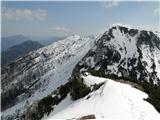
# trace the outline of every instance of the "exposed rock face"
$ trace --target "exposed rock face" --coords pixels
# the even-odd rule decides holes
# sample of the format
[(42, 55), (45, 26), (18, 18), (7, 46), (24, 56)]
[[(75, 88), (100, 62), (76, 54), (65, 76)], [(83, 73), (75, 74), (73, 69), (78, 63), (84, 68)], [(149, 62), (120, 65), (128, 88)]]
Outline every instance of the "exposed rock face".
[(155, 84), (160, 84), (160, 39), (157, 35), (152, 32), (143, 30), (131, 29), (125, 27), (119, 26), (113, 26), (113, 27), (104, 33), (99, 40), (97, 40), (95, 45), (85, 56), (79, 63), (74, 70), (73, 74), (76, 72), (88, 70), (104, 70), (106, 75), (115, 75), (119, 77), (121, 77), (130, 78), (135, 80), (142, 81), (144, 80), (152, 82)]
[(92, 119), (96, 119), (95, 115), (93, 114), (85, 116), (84, 116), (79, 119), (76, 120), (83, 120)]

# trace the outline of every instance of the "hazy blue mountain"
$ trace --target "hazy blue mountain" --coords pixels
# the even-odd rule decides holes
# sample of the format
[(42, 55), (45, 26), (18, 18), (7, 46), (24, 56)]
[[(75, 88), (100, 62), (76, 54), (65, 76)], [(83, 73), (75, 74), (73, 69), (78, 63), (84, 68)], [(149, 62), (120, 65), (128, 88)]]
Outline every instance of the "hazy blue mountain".
[(1, 45), (1, 50), (4, 51), (11, 47), (15, 45), (17, 45), (24, 42), (25, 41), (29, 40), (29, 38), (22, 35), (13, 35), (15, 36), (3, 37), (1, 39), (1, 43), (2, 47)]
[(43, 47), (44, 46), (39, 43), (35, 41), (28, 40), (20, 44), (13, 46), (9, 48), (5, 51), (2, 52), (1, 61), (1, 65), (3, 66), (23, 56), (28, 53), (28, 52), (33, 51), (39, 48)]

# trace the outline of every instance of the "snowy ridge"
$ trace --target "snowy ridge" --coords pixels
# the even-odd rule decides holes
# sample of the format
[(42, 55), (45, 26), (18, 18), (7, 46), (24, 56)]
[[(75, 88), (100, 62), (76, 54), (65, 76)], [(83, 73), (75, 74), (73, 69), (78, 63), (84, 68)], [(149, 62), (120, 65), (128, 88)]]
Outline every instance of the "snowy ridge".
[(149, 96), (145, 93), (135, 88), (134, 88), (127, 84), (116, 82), (110, 79), (101, 78), (90, 75), (87, 76), (83, 76), (84, 80), (84, 81), (88, 86), (100, 83), (105, 82), (98, 90), (94, 91), (85, 97), (76, 101), (72, 101), (70, 96), (68, 93), (68, 95), (60, 104), (56, 106), (55, 110), (48, 116), (44, 116), (43, 120), (62, 119), (76, 119), (86, 115), (94, 114), (96, 118), (97, 119), (118, 120), (156, 120), (160, 119), (160, 115), (155, 109), (152, 105), (145, 101), (143, 100)]
[[(61, 40), (48, 46), (42, 48), (30, 53), (26, 56), (22, 58), (15, 62), (15, 66), (12, 66), (15, 69), (11, 69), (11, 64), (2, 70), (2, 99), (4, 99), (5, 101), (6, 94), (13, 94), (10, 92), (15, 91), (14, 95), (16, 100), (15, 105), (12, 105), (2, 112), (2, 116), (4, 117), (9, 116), (15, 114), (14, 117), (18, 113), (22, 113), (25, 109), (26, 100), (31, 101), (33, 101), (38, 100), (46, 96), (55, 89), (59, 86), (68, 82), (68, 78), (70, 77), (71, 73), (75, 66), (78, 62), (88, 51), (93, 45), (93, 40), (88, 37), (89, 38), (82, 38), (78, 35), (74, 35), (62, 40)], [(19, 95), (16, 94), (16, 90), (21, 92), (20, 93)], [(8, 103), (8, 104), (12, 102), (15, 103), (13, 101), (9, 102)], [(20, 87), (20, 85), (22, 86), (24, 87)], [(5, 107), (8, 105), (4, 106)]]

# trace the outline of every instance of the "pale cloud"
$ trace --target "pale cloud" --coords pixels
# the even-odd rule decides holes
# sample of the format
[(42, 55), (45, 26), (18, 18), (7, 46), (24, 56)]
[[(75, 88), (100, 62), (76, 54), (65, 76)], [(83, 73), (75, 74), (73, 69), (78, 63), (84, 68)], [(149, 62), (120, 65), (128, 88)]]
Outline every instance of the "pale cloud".
[(114, 0), (113, 1), (109, 1), (103, 2), (102, 7), (106, 8), (110, 8), (115, 7), (119, 5), (119, 2)]
[(14, 9), (6, 8), (2, 8), (1, 17), (8, 20), (24, 20), (31, 21), (35, 20), (42, 21), (46, 20), (48, 16), (47, 13), (47, 11), (42, 9), (37, 9), (33, 10), (29, 9)]
[(160, 8), (158, 8), (154, 10), (154, 14), (157, 15), (159, 15), (160, 17)]
[(65, 32), (69, 32), (69, 29), (66, 28), (61, 26), (57, 26), (59, 27), (52, 28), (56, 31)]

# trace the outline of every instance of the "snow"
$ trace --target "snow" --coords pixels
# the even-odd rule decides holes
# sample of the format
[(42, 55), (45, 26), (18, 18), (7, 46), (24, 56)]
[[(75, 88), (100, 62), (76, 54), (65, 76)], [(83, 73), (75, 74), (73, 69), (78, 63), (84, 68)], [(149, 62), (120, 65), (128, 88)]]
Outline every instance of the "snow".
[[(16, 106), (9, 108), (11, 109), (8, 109), (3, 112), (1, 112), (1, 117), (7, 116), (11, 116), (12, 115), (17, 113), (15, 112), (21, 113), (19, 112), (23, 112), (24, 106), (26, 105), (25, 102), (21, 102), (15, 105)], [(22, 109), (19, 109), (20, 108)], [(3, 120), (3, 119), (2, 118), (2, 120)]]
[[(141, 45), (142, 52), (143, 56), (142, 61), (146, 61), (147, 63), (146, 68), (148, 72), (149, 70), (149, 73), (153, 72), (152, 65), (155, 61), (156, 68), (155, 69), (156, 73), (157, 71), (157, 76), (160, 80), (160, 60), (159, 62), (160, 58), (160, 53), (158, 48), (155, 48), (151, 50), (153, 51), (152, 53), (150, 48), (149, 45)], [(155, 83), (156, 85), (156, 81), (154, 81)]]
[[(139, 33), (140, 34), (138, 30), (138, 34), (137, 34), (134, 36), (133, 37), (127, 34), (120, 31), (119, 26), (116, 25), (116, 29), (113, 29), (112, 33), (114, 37), (112, 40), (108, 41), (107, 40), (104, 44), (112, 49), (113, 48), (117, 50), (120, 54), (121, 56), (121, 60), (119, 62), (123, 60), (125, 58), (138, 58), (137, 45), (136, 47), (137, 43), (137, 37), (139, 37)], [(114, 65), (111, 65), (107, 67), (108, 69), (109, 70), (116, 74), (118, 72), (118, 68), (117, 70), (119, 63), (116, 64), (115, 62)], [(128, 68), (128, 67), (126, 63), (124, 67), (127, 68)], [(127, 63), (127, 61), (125, 62)]]
[[(113, 80), (101, 78), (89, 75), (87, 76), (82, 76), (86, 85), (90, 87), (94, 84), (105, 82), (105, 84), (99, 89), (91, 93), (84, 98), (76, 101), (72, 101), (70, 95), (58, 105), (55, 108), (51, 115), (46, 119), (59, 118), (77, 118), (86, 115), (91, 114), (95, 114), (96, 118), (119, 119), (125, 119), (144, 120), (148, 119), (151, 120), (155, 120), (160, 119), (159, 115), (152, 105), (142, 99), (147, 98), (147, 94), (136, 89), (131, 87), (132, 86), (113, 81)], [(72, 71), (76, 65), (91, 48), (96, 50), (96, 46), (92, 47), (94, 41), (88, 38), (82, 38), (78, 35), (74, 35), (59, 41), (30, 53), (31, 57), (35, 56), (32, 62), (36, 64), (31, 70), (32, 72), (39, 71), (47, 71), (44, 75), (40, 76), (40, 82), (43, 84), (35, 92), (30, 98), (26, 98), (30, 101), (35, 101), (41, 99), (49, 94), (59, 86), (66, 83), (71, 75)], [(115, 47), (116, 51), (117, 49), (121, 55), (121, 59), (120, 61), (124, 58), (136, 58), (139, 56), (137, 52), (137, 47), (136, 45), (139, 32), (136, 36), (132, 37), (120, 31), (116, 25), (117, 29), (113, 30), (113, 34), (114, 38), (110, 41), (105, 43), (106, 46)], [(150, 48), (142, 45), (141, 47), (143, 56), (142, 60), (147, 62), (148, 65), (146, 67), (147, 71), (152, 72), (150, 59), (153, 58), (155, 62), (157, 75), (160, 79), (160, 53), (158, 49), (154, 50), (154, 54), (150, 54)], [(12, 115), (16, 110), (24, 111), (26, 99), (24, 101), (20, 101), (14, 106), (1, 113), (5, 116)], [(15, 84), (21, 80), (24, 76), (30, 72), (29, 70), (22, 74), (18, 75), (9, 85), (5, 86), (4, 91), (11, 87), (13, 82)], [(118, 67), (119, 63), (115, 63), (115, 64), (107, 67), (114, 73), (118, 72)], [(94, 57), (90, 57), (85, 61), (93, 67), (95, 64)], [(128, 68), (127, 64), (125, 64), (124, 68)], [(95, 40), (96, 41), (103, 35), (101, 35)], [(96, 66), (97, 71), (100, 66)], [(92, 96), (88, 99), (85, 99), (89, 96)], [(121, 76), (120, 72), (117, 76)], [(28, 84), (24, 84), (27, 88)], [(139, 73), (136, 74), (140, 77)], [(133, 69), (130, 66), (129, 69)], [(119, 49), (122, 48), (122, 51)]]
[[(88, 51), (93, 45), (93, 39), (87, 38), (82, 38), (78, 35), (73, 35), (63, 40), (61, 40), (45, 47), (41, 48), (36, 51), (30, 53), (30, 55), (36, 56), (33, 60), (34, 63), (38, 64), (32, 68), (32, 72), (41, 71), (47, 71), (44, 75), (40, 76), (40, 80), (37, 82), (41, 84), (41, 85), (32, 95), (30, 98), (25, 99), (21, 102), (16, 102), (18, 103), (14, 106), (2, 112), (2, 116), (13, 115), (18, 110), (22, 110), (21, 112), (25, 111), (25, 106), (26, 100), (31, 101), (36, 101), (40, 99), (41, 99), (49, 94), (59, 86), (64, 84), (69, 81), (68, 80), (68, 79), (71, 75), (72, 71), (76, 65)], [(18, 75), (12, 83), (15, 82), (19, 82), (19, 80), (23, 80), (23, 77), (29, 72), (29, 70), (22, 74)], [(10, 87), (11, 83), (5, 88)], [(47, 60), (45, 56), (49, 56), (47, 58)], [(26, 85), (25, 83), (26, 87), (29, 87)]]
[(120, 26), (124, 27), (129, 28), (131, 29), (132, 27), (128, 24), (116, 23), (113, 24), (109, 26), (111, 27), (115, 27)]
[[(103, 40), (103, 46), (107, 46), (110, 50), (114, 50), (119, 53), (121, 58), (120, 57), (119, 63), (114, 62), (114, 64), (110, 64), (106, 65), (107, 69), (107, 72), (108, 70), (110, 74), (114, 74), (120, 76), (119, 71), (120, 66), (125, 69), (127, 74), (129, 74), (132, 72), (130, 71), (135, 71), (137, 74), (137, 79), (140, 79), (140, 74), (138, 69), (136, 70), (138, 63), (142, 62), (145, 68), (146, 76), (146, 80), (149, 80), (151, 76), (152, 73), (154, 73), (154, 68), (152, 67), (154, 64), (154, 62), (156, 66), (155, 70), (155, 74), (157, 74), (157, 76), (160, 80), (160, 51), (156, 46), (153, 48), (151, 48), (151, 46), (144, 43), (142, 44), (139, 43), (139, 38), (142, 34), (143, 35), (141, 30), (137, 30), (137, 33), (133, 36), (128, 33), (123, 31), (124, 30), (120, 30), (120, 27), (122, 26), (126, 27), (127, 26), (123, 25), (114, 24), (116, 25), (112, 25), (116, 28), (112, 29), (112, 35), (115, 37), (110, 39), (112, 40)], [(98, 54), (94, 56), (90, 55), (91, 56), (86, 56), (84, 60), (78, 65), (83, 65), (85, 64), (90, 67), (96, 69), (94, 70), (99, 70), (101, 66), (100, 65), (96, 59), (98, 55)], [(93, 51), (97, 52), (100, 48), (101, 50), (100, 54), (101, 53), (102, 54), (101, 59), (108, 59), (106, 58), (110, 56), (104, 55), (102, 50), (99, 46), (95, 45)], [(156, 79), (153, 81), (156, 85), (158, 81)], [(109, 31), (108, 31), (104, 33), (104, 35), (108, 35)], [(142, 54), (142, 59), (140, 56), (139, 50), (140, 50)], [(151, 32), (149, 31), (146, 32), (150, 35)], [(131, 60), (135, 60), (135, 63), (131, 62)], [(129, 30), (131, 29), (127, 27), (128, 31)], [(153, 44), (155, 44), (154, 41)]]
[(160, 35), (160, 29), (158, 30), (152, 29), (151, 27), (147, 26), (139, 26), (131, 24), (117, 23), (112, 23), (114, 24), (111, 24), (110, 23), (109, 28), (113, 27), (120, 26), (132, 29), (144, 30), (149, 31), (155, 32), (159, 37)]
[(152, 69), (151, 68), (151, 67), (153, 63), (151, 62), (150, 62), (153, 57), (154, 57), (152, 53), (151, 51), (150, 53), (150, 48), (148, 44), (148, 46), (146, 45), (141, 45), (142, 52), (143, 56), (142, 61), (146, 61), (147, 63), (146, 67), (147, 71), (151, 72), (150, 73), (154, 70)]
[(45, 120), (60, 119), (64, 119), (79, 118), (86, 115), (94, 114), (96, 117), (96, 119), (118, 120), (122, 120), (120, 119), (127, 120), (158, 120), (160, 119), (160, 115), (151, 104), (145, 101), (144, 98), (147, 98), (148, 96), (147, 94), (137, 89), (130, 86), (130, 85), (114, 81), (110, 79), (100, 78), (89, 75), (87, 76), (83, 76), (85, 84), (89, 85), (89, 86), (94, 84), (97, 83), (105, 82), (99, 89), (91, 93), (85, 97), (81, 99), (74, 101), (71, 100), (70, 95), (67, 96), (60, 104), (56, 106), (54, 111), (48, 116), (46, 116), (42, 119)]
[(89, 87), (93, 86), (91, 85), (102, 83), (106, 81), (106, 79), (102, 78), (95, 77), (89, 74), (88, 74), (86, 78), (86, 76), (82, 76), (83, 80), (84, 78), (84, 83)]
[(154, 58), (156, 66), (156, 69), (157, 75), (159, 78), (160, 80), (160, 54), (159, 50), (155, 50)]
[[(36, 100), (38, 96), (38, 99), (43, 98), (41, 97), (45, 96), (54, 90), (59, 86), (64, 84), (69, 81), (68, 80), (75, 66), (78, 62), (88, 51), (92, 45), (92, 43), (91, 45), (92, 40), (88, 38), (84, 39), (80, 38), (80, 36), (76, 35), (74, 35), (62, 41), (58, 41), (65, 47), (64, 49), (64, 51), (60, 52), (59, 56), (60, 56), (65, 52), (66, 54), (61, 57), (64, 58), (63, 56), (71, 55), (72, 56), (66, 59), (62, 59), (57, 56), (56, 60), (63, 60), (60, 63), (62, 64), (57, 64), (59, 63), (55, 62), (55, 59), (50, 59), (53, 61), (49, 61), (49, 64), (53, 63), (55, 65), (55, 69), (51, 70), (49, 73), (44, 76), (44, 79), (49, 76), (48, 84), (46, 86), (45, 91), (41, 92), (39, 92), (37, 91), (35, 96), (37, 97), (31, 98), (35, 100)], [(54, 50), (46, 50), (49, 51), (49, 52)], [(69, 47), (66, 48), (66, 46), (67, 46)], [(58, 51), (60, 51), (59, 49)]]

